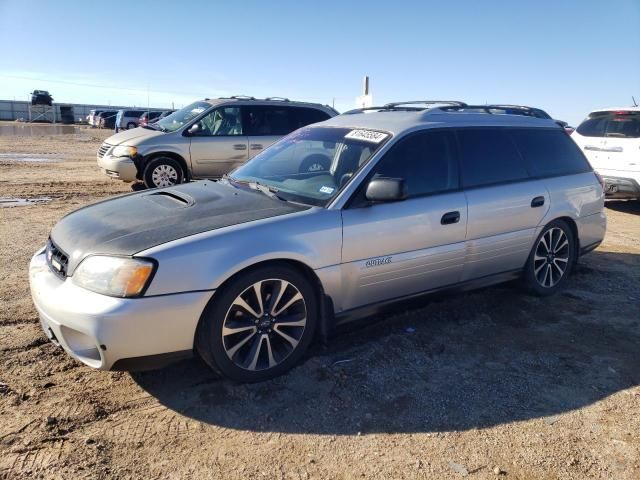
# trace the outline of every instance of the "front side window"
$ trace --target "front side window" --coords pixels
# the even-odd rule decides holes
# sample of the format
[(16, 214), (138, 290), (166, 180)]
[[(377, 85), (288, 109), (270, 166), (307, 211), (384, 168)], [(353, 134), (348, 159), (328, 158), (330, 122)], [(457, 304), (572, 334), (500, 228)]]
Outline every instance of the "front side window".
[(373, 177), (401, 178), (405, 180), (409, 197), (425, 195), (457, 189), (459, 185), (457, 162), (454, 155), (454, 140), (452, 132), (440, 131), (428, 131), (412, 134), (398, 142), (381, 160), (375, 167)]
[(212, 106), (207, 102), (195, 102), (187, 106), (170, 114), (163, 118), (155, 124), (163, 131), (168, 132), (176, 131), (200, 115)]
[(460, 162), (462, 170), (463, 185), (467, 188), (498, 183), (523, 180), (528, 178), (529, 174), (519, 153), (515, 146), (514, 142), (506, 130), (499, 129), (462, 129), (457, 132), (460, 149)]
[(367, 163), (372, 156), (390, 137), (389, 133), (362, 129), (323, 127), (306, 127), (295, 132), (276, 143), (230, 174), (229, 181), (247, 184), (260, 184), (276, 191), (279, 197), (312, 205), (325, 206), (335, 197), (341, 188), (347, 184), (357, 170)]
[(201, 136), (236, 136), (243, 135), (243, 130), (241, 116), (241, 111), (240, 107), (220, 107), (207, 114), (198, 122), (200, 127), (194, 135)]

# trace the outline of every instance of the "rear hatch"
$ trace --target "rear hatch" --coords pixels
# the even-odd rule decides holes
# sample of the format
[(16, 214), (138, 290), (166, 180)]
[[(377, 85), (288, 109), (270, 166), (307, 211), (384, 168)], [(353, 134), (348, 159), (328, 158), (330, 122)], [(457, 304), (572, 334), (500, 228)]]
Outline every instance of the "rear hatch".
[(572, 135), (572, 137), (584, 152), (594, 169), (604, 174), (614, 175), (623, 177), (625, 172), (640, 172), (640, 110), (612, 110), (592, 112), (586, 120), (582, 122)]

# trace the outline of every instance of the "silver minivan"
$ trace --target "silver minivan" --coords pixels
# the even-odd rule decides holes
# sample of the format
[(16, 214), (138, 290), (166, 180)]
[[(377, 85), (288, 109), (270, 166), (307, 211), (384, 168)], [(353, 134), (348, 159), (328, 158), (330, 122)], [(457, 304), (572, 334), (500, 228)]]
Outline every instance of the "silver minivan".
[[(218, 181), (206, 180), (119, 196), (70, 213), (54, 226), (45, 247), (35, 254), (30, 265), (30, 288), (45, 333), (73, 357), (94, 368), (131, 370), (160, 364), (197, 353), (213, 369), (238, 381), (256, 381), (279, 375), (296, 364), (316, 335), (325, 335), (337, 324), (371, 314), (387, 304), (438, 291), (465, 289), (521, 278), (530, 291), (543, 297), (564, 287), (578, 258), (601, 244), (606, 228), (603, 187), (579, 148), (555, 121), (510, 114), (478, 113), (458, 102), (420, 105), (393, 104), (341, 116), (297, 130)], [(309, 161), (320, 167), (307, 169)]]
[[(324, 105), (290, 101), (283, 98), (268, 98), (260, 101), (252, 97), (230, 97), (195, 102), (154, 123), (119, 133), (108, 138), (98, 150), (98, 165), (107, 175), (129, 182), (142, 179), (148, 188), (171, 186), (193, 178), (217, 178), (249, 160), (276, 141), (295, 130), (307, 125), (325, 120), (338, 114), (332, 108)], [(307, 168), (322, 168), (323, 165), (311, 162)]]

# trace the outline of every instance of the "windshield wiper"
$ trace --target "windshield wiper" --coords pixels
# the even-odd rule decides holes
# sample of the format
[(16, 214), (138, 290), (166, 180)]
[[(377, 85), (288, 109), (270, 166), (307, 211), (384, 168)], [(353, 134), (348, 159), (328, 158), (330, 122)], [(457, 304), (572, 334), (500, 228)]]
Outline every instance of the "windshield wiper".
[(263, 193), (271, 198), (276, 198), (282, 201), (287, 202), (287, 200), (278, 194), (279, 190), (275, 187), (260, 183), (261, 182), (253, 181), (246, 182), (250, 188), (257, 190)]

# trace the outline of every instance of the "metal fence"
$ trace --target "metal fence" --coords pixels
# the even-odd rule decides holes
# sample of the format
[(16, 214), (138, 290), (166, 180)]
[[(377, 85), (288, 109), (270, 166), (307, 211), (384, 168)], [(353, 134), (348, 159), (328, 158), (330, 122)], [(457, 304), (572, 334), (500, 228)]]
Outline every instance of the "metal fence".
[[(145, 110), (145, 107), (116, 106), (110, 105), (74, 104), (67, 104), (53, 103), (52, 107), (38, 105), (32, 107), (31, 117), (34, 121), (40, 115), (39, 120), (50, 121), (54, 119), (58, 122), (64, 117), (72, 116), (75, 123), (85, 122), (87, 117), (92, 109), (109, 110), (130, 109)], [(13, 121), (21, 119), (28, 122), (30, 118), (30, 102), (26, 101), (4, 100), (0, 100), (0, 120), (9, 121)], [(162, 110), (162, 108), (149, 107), (150, 110)]]

